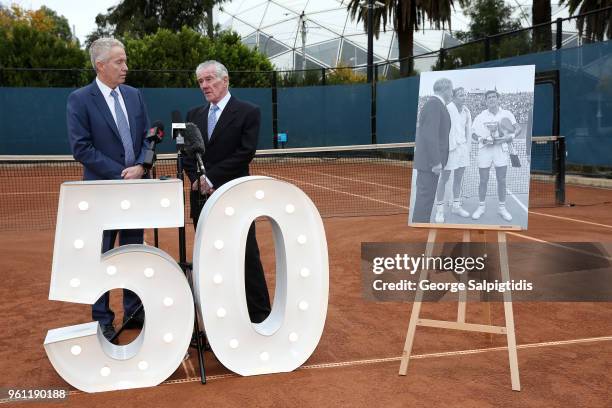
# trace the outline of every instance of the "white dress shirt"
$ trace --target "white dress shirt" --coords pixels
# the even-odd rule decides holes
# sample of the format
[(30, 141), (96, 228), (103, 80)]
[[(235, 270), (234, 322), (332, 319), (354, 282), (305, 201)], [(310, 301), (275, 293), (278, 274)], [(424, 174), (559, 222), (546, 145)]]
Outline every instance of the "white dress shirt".
[[(227, 93), (216, 105), (218, 108), (215, 113), (216, 115), (216, 119), (215, 123), (217, 123), (219, 119), (231, 96), (230, 92), (228, 91)], [(209, 109), (209, 116), (211, 111)], [(209, 137), (211, 136), (210, 134)]]
[[(103, 95), (112, 115), (116, 125), (117, 125), (117, 120), (115, 110), (115, 104), (114, 99), (111, 95), (112, 89), (105, 84), (96, 77), (96, 82), (99, 88)], [(129, 121), (124, 101), (119, 87), (114, 88), (118, 95), (118, 99), (122, 110), (124, 114), (129, 128)]]
[[(218, 121), (224, 109), (229, 101), (231, 97), (231, 95), (229, 91), (227, 93), (216, 105), (218, 108), (214, 114), (216, 115), (216, 119), (215, 123), (218, 124)], [(208, 178), (209, 177), (205, 177), (206, 181), (207, 182), (209, 186), (214, 187), (212, 183)], [(209, 107), (209, 116), (212, 112)], [(209, 139), (212, 135), (208, 135)]]

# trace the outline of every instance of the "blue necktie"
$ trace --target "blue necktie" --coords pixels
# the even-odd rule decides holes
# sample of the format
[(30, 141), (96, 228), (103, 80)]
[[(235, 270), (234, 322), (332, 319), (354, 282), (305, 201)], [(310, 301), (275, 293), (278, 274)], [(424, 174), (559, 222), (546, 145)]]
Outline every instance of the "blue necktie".
[(211, 104), (209, 111), (208, 121), (207, 126), (208, 134), (208, 138), (209, 142), (214, 130), (215, 126), (217, 122), (217, 118), (216, 111), (220, 109), (217, 105), (213, 105)]
[(118, 97), (118, 93), (112, 89), (111, 94), (114, 100), (116, 121), (119, 132), (121, 139), (125, 152), (125, 164), (127, 167), (134, 166), (135, 158), (131, 135), (128, 123), (120, 104)]

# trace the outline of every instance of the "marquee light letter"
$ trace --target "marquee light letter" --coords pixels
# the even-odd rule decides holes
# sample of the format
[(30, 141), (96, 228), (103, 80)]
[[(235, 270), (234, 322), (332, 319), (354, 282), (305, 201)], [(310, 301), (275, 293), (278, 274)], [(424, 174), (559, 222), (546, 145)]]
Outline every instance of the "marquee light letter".
[(106, 291), (116, 288), (126, 288), (136, 293), (142, 300), (146, 314), (146, 322), (139, 336), (131, 344), (120, 346), (112, 344), (105, 339), (97, 321), (49, 330), (44, 345), (49, 358), (56, 371), (69, 383), (82, 391), (93, 392), (152, 386), (159, 384), (172, 374), (181, 362), (191, 339), (194, 318), (193, 299), (188, 283), (176, 262), (164, 251), (146, 245), (131, 245), (113, 249), (102, 256), (101, 249), (103, 230), (121, 229), (178, 227), (184, 225), (182, 183), (178, 180), (135, 180), (131, 181), (98, 181), (65, 183), (61, 186), (57, 221), (49, 299), (78, 303), (92, 304)]
[[(327, 245), (322, 220), (315, 206), (305, 193), (292, 184), (266, 177), (254, 176), (234, 180), (219, 188), (207, 201), (199, 220), (194, 246), (194, 289), (209, 342), (218, 360), (229, 369), (242, 375), (251, 375), (291, 371), (303, 364), (316, 348), (321, 336), (327, 311), (329, 279)], [(252, 222), (259, 216), (267, 216), (272, 225), (276, 257), (276, 282), (275, 299), (271, 315), (261, 324), (252, 324), (249, 318), (245, 294), (244, 263), (247, 232)]]

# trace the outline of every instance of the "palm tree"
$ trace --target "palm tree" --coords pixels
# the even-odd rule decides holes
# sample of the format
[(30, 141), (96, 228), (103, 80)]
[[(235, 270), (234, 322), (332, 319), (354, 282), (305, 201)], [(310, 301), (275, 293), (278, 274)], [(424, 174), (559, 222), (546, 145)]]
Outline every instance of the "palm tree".
[[(596, 40), (603, 41), (604, 36), (611, 40), (612, 36), (612, 10), (607, 10), (606, 12), (596, 13), (583, 17), (577, 18), (577, 24), (581, 35), (585, 34), (586, 39), (592, 41)], [(612, 0), (560, 0), (560, 5), (566, 3), (569, 7), (569, 11), (570, 15), (579, 14), (583, 14), (592, 11), (612, 6)]]
[[(548, 51), (552, 49), (552, 28), (550, 24), (534, 29), (533, 38), (533, 47), (534, 51)], [(551, 21), (551, 0), (533, 0), (532, 5), (532, 25), (536, 25), (546, 23)]]
[[(411, 75), (413, 64), (412, 58), (413, 52), (413, 33), (421, 27), (427, 21), (437, 29), (451, 26), (451, 10), (454, 6), (454, 0), (380, 0), (376, 2), (385, 5), (374, 9), (374, 16), (373, 27), (374, 33), (377, 39), (382, 26), (384, 32), (388, 20), (392, 22), (398, 40), (400, 64), (400, 75), (405, 76)], [(367, 31), (367, 7), (361, 7), (366, 0), (348, 0), (347, 8), (353, 20), (363, 21)], [(459, 4), (464, 5), (469, 0), (458, 0)]]

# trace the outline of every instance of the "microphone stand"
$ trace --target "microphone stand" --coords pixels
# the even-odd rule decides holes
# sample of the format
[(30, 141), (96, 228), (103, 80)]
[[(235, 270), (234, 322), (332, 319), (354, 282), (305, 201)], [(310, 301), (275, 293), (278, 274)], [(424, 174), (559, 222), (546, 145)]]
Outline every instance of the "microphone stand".
[[(194, 329), (190, 346), (197, 349), (201, 383), (206, 385), (205, 363), (204, 359), (205, 343), (205, 333), (199, 328), (198, 308), (195, 302), (195, 296), (193, 296), (195, 313), (194, 322)], [(179, 265), (187, 278), (192, 294), (194, 293), (193, 280), (193, 264), (186, 261), (186, 244), (185, 227), (183, 226), (178, 228), (179, 248)], [(137, 310), (125, 320), (119, 329), (109, 341), (113, 342), (122, 333), (125, 328), (134, 318), (142, 313), (143, 307), (142, 302)], [(180, 180), (183, 185), (184, 183), (182, 153), (182, 147), (177, 144), (177, 171), (176, 178)], [(198, 183), (202, 172), (198, 164), (197, 169)], [(155, 246), (158, 247), (157, 229), (155, 229)], [(185, 202), (185, 192), (183, 186), (182, 191), (183, 202)], [(153, 175), (156, 175), (153, 166)], [(195, 337), (195, 345), (192, 343)]]
[[(200, 328), (198, 316), (198, 307), (195, 301), (196, 296), (193, 296), (194, 300), (194, 308), (195, 312), (194, 325), (194, 331), (192, 335), (192, 341), (189, 347), (195, 347), (197, 350), (201, 382), (206, 385), (205, 363), (204, 358), (205, 344), (205, 334)], [(179, 265), (187, 277), (189, 285), (193, 294), (194, 293), (193, 278), (193, 264), (186, 261), (186, 248), (185, 227), (183, 226), (178, 229), (179, 247)], [(184, 184), (182, 148), (177, 146), (177, 178)], [(185, 202), (185, 190), (182, 188), (183, 202)], [(199, 181), (200, 173), (199, 166), (195, 166), (198, 167), (197, 176)], [(195, 345), (192, 343), (195, 337)]]

